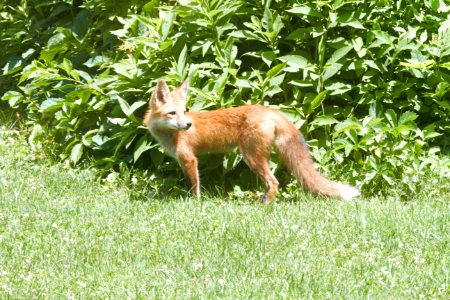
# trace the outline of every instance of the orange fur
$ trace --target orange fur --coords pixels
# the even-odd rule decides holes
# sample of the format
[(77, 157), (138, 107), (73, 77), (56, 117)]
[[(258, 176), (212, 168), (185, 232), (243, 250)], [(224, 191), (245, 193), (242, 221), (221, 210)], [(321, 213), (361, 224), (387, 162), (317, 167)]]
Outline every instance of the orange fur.
[(269, 164), (270, 154), (274, 145), (283, 161), (296, 178), (311, 192), (337, 198), (350, 199), (359, 195), (359, 190), (325, 178), (314, 168), (313, 162), (301, 134), (289, 120), (279, 112), (273, 109), (258, 105), (248, 105), (232, 108), (200, 112), (185, 112), (187, 89), (187, 80), (171, 93), (164, 81), (159, 81), (149, 103), (149, 108), (144, 119), (144, 123), (152, 134), (166, 150), (178, 161), (190, 183), (196, 196), (200, 198), (200, 184), (197, 165), (197, 155), (209, 153), (221, 153), (229, 151), (238, 146), (246, 163), (253, 171), (261, 177), (267, 187), (263, 199), (264, 203), (271, 203), (275, 198), (278, 186), (278, 182), (270, 170)]

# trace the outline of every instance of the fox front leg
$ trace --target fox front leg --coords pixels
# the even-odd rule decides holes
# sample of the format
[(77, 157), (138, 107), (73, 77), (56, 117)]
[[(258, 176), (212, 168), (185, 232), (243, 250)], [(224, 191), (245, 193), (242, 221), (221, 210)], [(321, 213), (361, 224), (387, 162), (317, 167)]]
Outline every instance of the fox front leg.
[(194, 193), (194, 195), (198, 198), (200, 198), (200, 183), (198, 171), (198, 163), (197, 159), (194, 154), (188, 153), (190, 154), (180, 154), (178, 158), (179, 163), (191, 187), (191, 189)]

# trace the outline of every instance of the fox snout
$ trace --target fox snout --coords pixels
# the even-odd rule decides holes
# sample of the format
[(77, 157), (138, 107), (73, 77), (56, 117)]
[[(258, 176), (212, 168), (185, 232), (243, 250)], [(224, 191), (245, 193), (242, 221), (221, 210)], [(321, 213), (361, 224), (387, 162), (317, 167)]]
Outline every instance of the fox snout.
[(186, 121), (188, 122), (180, 123), (179, 123), (177, 127), (179, 128), (177, 129), (183, 130), (187, 130), (192, 126), (192, 122), (190, 121)]
[(174, 118), (169, 121), (173, 129), (180, 130), (188, 130), (192, 125), (192, 120), (188, 117), (183, 114), (179, 114)]

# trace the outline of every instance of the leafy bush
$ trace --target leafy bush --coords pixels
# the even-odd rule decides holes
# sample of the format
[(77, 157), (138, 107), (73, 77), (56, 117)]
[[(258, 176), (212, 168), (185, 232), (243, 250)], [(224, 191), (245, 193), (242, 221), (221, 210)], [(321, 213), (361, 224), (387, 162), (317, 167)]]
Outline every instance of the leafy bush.
[[(371, 193), (385, 186), (402, 186), (406, 193), (418, 191), (420, 180), (434, 167), (440, 166), (441, 177), (449, 175), (449, 166), (435, 155), (441, 150), (448, 152), (449, 137), (442, 134), (449, 131), (450, 59), (450, 7), (447, 0), (434, 0), (410, 3), (405, 1), (376, 0), (366, 1), (263, 1), (239, 0), (126, 1), (114, 6), (105, 0), (69, 1), (23, 1), (17, 6), (10, 0), (1, 5), (0, 36), (5, 45), (0, 57), (3, 74), (0, 80), (4, 100), (27, 117), (32, 127), (30, 141), (74, 163), (79, 163), (83, 157), (102, 170), (145, 167), (170, 174), (177, 168), (172, 160), (166, 160), (141, 123), (147, 100), (157, 78), (165, 77), (174, 87), (185, 78), (190, 78), (191, 110), (211, 109), (251, 103), (259, 103), (275, 107), (286, 113), (305, 135), (311, 146), (313, 154), (325, 173), (344, 171), (338, 177), (357, 183)], [(222, 165), (223, 173), (242, 168), (238, 154), (232, 154), (222, 161), (216, 157), (208, 158), (205, 166)]]

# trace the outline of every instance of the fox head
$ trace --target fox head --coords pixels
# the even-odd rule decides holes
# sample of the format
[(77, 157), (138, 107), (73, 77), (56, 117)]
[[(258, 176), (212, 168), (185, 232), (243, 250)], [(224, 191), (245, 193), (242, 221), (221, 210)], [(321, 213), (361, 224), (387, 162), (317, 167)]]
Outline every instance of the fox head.
[(166, 130), (186, 130), (190, 128), (192, 124), (192, 122), (190, 118), (186, 116), (186, 103), (188, 80), (184, 81), (182, 85), (170, 92), (168, 87), (164, 80), (159, 80), (155, 89), (150, 99), (148, 110), (144, 119), (144, 124), (150, 128), (150, 129), (155, 128)]

